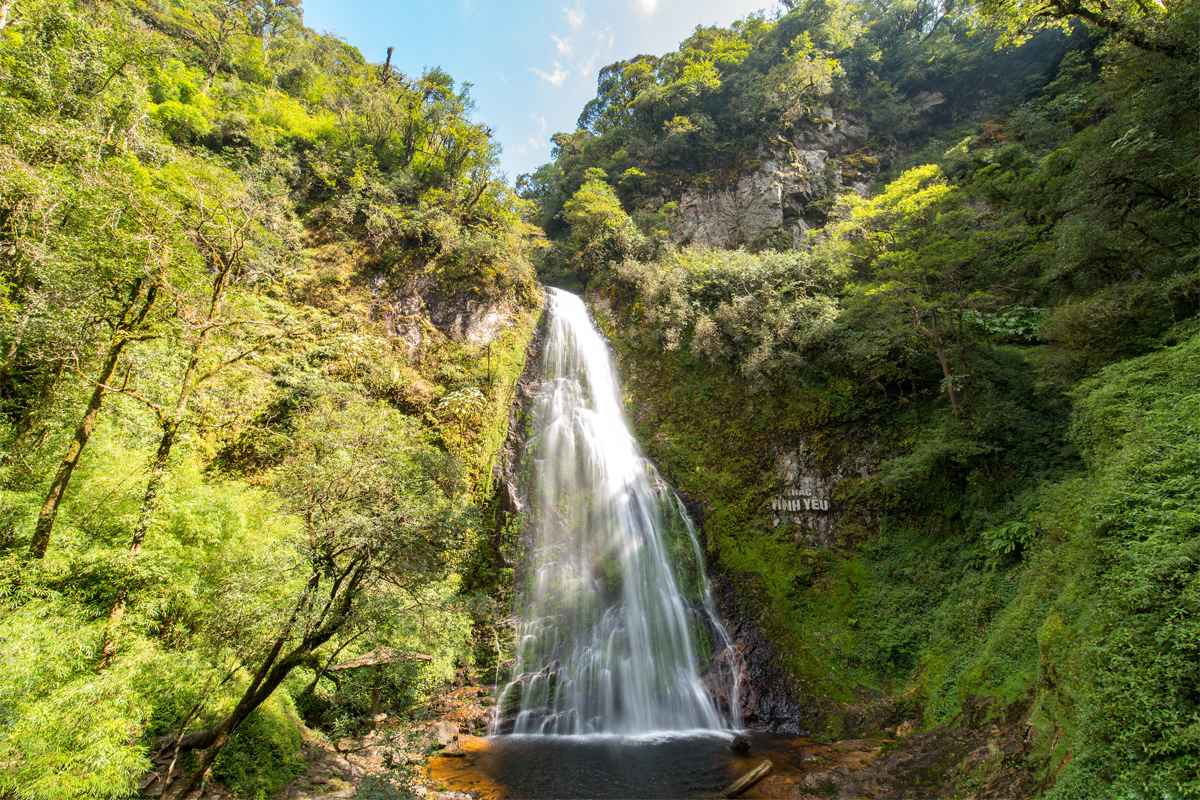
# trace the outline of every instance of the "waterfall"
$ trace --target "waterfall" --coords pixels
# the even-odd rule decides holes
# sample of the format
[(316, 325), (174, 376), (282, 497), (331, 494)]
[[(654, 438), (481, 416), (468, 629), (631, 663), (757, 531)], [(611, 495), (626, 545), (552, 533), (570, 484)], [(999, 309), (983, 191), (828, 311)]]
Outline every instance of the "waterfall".
[[(715, 611), (696, 531), (680, 499), (644, 458), (625, 421), (609, 352), (579, 296), (550, 288), (542, 380), (533, 405), (534, 426), (524, 467), (530, 491), (525, 530), (528, 562), (518, 592), (520, 606), (513, 680), (499, 693), (496, 732), (527, 734), (631, 734), (739, 727), (737, 671), (731, 642)], [(732, 712), (723, 715), (701, 675), (707, 667), (707, 685), (720, 684)]]

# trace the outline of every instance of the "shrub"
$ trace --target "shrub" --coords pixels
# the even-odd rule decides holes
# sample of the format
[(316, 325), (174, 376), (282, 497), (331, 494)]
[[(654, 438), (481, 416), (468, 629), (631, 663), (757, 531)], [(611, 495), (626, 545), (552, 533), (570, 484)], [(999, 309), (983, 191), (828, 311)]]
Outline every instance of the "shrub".
[(213, 124), (199, 108), (173, 100), (169, 100), (153, 107), (152, 114), (162, 127), (167, 136), (177, 143), (196, 143), (213, 131)]
[(153, 707), (152, 686), (169, 686), (173, 676), (162, 658), (143, 646), (136, 647), (101, 673), (94, 670), (102, 624), (90, 619), (83, 607), (52, 599), (29, 602), (16, 609), (4, 609), (0, 621), (0, 708), (0, 795), (25, 800), (116, 800), (133, 796), (139, 781), (151, 765), (140, 735)]

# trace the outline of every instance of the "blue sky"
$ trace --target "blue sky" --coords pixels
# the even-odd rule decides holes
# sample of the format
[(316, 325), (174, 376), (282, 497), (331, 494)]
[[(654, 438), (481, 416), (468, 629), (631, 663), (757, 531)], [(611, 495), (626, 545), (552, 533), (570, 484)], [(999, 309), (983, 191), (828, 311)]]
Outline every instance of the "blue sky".
[(549, 136), (557, 131), (573, 130), (581, 108), (595, 94), (596, 72), (606, 64), (641, 53), (659, 54), (673, 49), (699, 24), (727, 23), (774, 4), (776, 0), (520, 0), (500, 2), (480, 0), (304, 0), (306, 25), (338, 36), (360, 48), (370, 60), (382, 62), (389, 44), (396, 48), (393, 64), (410, 75), (430, 66), (442, 66), (459, 81), (471, 82), (477, 106), (476, 118), (492, 126), (503, 146), (502, 166), (511, 181), (549, 159)]

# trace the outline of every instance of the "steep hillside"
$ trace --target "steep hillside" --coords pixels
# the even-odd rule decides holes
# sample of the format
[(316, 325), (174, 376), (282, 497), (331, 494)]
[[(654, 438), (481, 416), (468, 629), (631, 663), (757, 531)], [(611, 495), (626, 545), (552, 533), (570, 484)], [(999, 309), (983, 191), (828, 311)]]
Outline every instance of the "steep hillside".
[(0, 42), (0, 657), (0, 797), (121, 798), (216, 778), (243, 797), (272, 796), (301, 769), (301, 720), (330, 736), (352, 733), (377, 714), (419, 708), (459, 670), (473, 668), (477, 642), (497, 617), (492, 595), (504, 589), (492, 553), (493, 469), (542, 298), (528, 256), (539, 235), (524, 219), (527, 207), (494, 174), (497, 148), (485, 127), (468, 120), (469, 97), (441, 70), (414, 77), (373, 65), (347, 44), (304, 28), (297, 2), (5, 2)]
[(913, 796), (1183, 797), (1200, 791), (1197, 629), (1196, 409), (1200, 284), (1196, 153), (1200, 151), (1195, 6), (1054, 4), (1046, 15), (1023, 17), (1024, 5), (982, 4), (968, 14), (925, 3), (875, 4), (797, 2), (779, 19), (752, 18), (729, 29), (701, 28), (674, 53), (609, 66), (575, 133), (558, 135), (556, 159), (523, 182), (554, 242), (540, 268), (550, 282), (584, 284), (622, 364), (630, 412), (651, 455), (697, 509), (752, 679), (746, 712), (758, 724), (835, 739), (881, 732), (899, 741), (880, 769), (905, 764)]

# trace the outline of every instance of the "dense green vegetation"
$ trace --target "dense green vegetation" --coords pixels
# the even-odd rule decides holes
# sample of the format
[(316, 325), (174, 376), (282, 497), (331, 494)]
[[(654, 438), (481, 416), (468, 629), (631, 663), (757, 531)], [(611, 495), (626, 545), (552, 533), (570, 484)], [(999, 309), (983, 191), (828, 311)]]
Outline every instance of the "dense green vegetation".
[[(473, 659), (472, 626), (488, 620), (486, 581), (465, 590), (462, 577), (490, 546), (491, 470), (540, 300), (528, 254), (535, 237), (525, 206), (494, 174), (497, 148), (484, 127), (467, 119), (471, 98), (440, 70), (413, 77), (372, 65), (345, 43), (305, 29), (293, 0), (98, 3), (5, 2), (0, 41), (0, 658), (0, 795), (23, 800), (132, 797), (152, 765), (177, 794), (210, 772), (244, 797), (269, 797), (301, 769), (301, 719), (332, 736), (350, 732), (381, 710), (397, 713), (418, 705)], [(488, 341), (436, 323), (440, 310), (499, 309), (507, 324)], [(373, 655), (378, 666), (333, 679), (329, 670), (344, 661)]]
[[(1197, 425), (1200, 282), (1200, 129), (1197, 5), (983, 3), (959, 12), (932, 3), (845, 3), (796, 1), (780, 19), (752, 18), (729, 29), (701, 28), (675, 52), (607, 67), (576, 132), (556, 136), (556, 159), (523, 182), (554, 242), (541, 267), (550, 281), (584, 281), (618, 352), (632, 415), (652, 456), (682, 491), (702, 506), (710, 554), (737, 586), (742, 613), (760, 621), (814, 704), (818, 732), (837, 737), (868, 706), (918, 716), (926, 730), (1004, 722), (1028, 726), (1029, 749), (1020, 766), (1052, 797), (1180, 797), (1200, 794), (1200, 686)], [(803, 137), (831, 112), (861, 121), (867, 131), (837, 166), (870, 189), (815, 200), (824, 220), (794, 249), (763, 240), (737, 251), (675, 246), (680, 192), (755, 169), (770, 143)], [(841, 511), (831, 548), (772, 520), (769, 502), (779, 487), (776, 454), (800, 445), (830, 472), (845, 471), (833, 500)], [(932, 93), (946, 99), (926, 114), (920, 99)]]
[[(923, 0), (787, 0), (778, 14), (696, 31), (674, 52), (606, 66), (575, 131), (556, 135), (554, 160), (510, 188), (496, 177), (496, 144), (471, 114), (470, 94), (439, 69), (408, 77), (304, 26), (297, 0), (17, 0), (0, 5), (0, 798), (39, 800), (136, 797), (144, 781), (174, 798), (213, 778), (243, 798), (271, 797), (305, 768), (304, 739), (360, 732), (379, 713), (416, 714), (454, 678), (502, 674), (518, 523), (502, 512), (493, 475), (541, 301), (533, 260), (545, 281), (584, 287), (621, 361), (632, 419), (664, 474), (701, 508), (708, 554), (732, 587), (739, 616), (758, 622), (803, 690), (813, 733), (831, 738), (885, 731), (912, 717), (922, 731), (1015, 727), (1026, 748), (992, 767), (1021, 771), (1050, 798), (1200, 797), (1200, 59), (1200, 7), (1194, 2), (984, 0), (966, 7)], [(680, 244), (684, 193), (726, 186), (775, 157), (776, 148), (832, 148), (797, 237), (781, 230), (732, 250)], [(779, 453), (800, 447), (838, 480), (828, 541), (772, 517)], [(499, 329), (472, 326), (486, 313)]]

